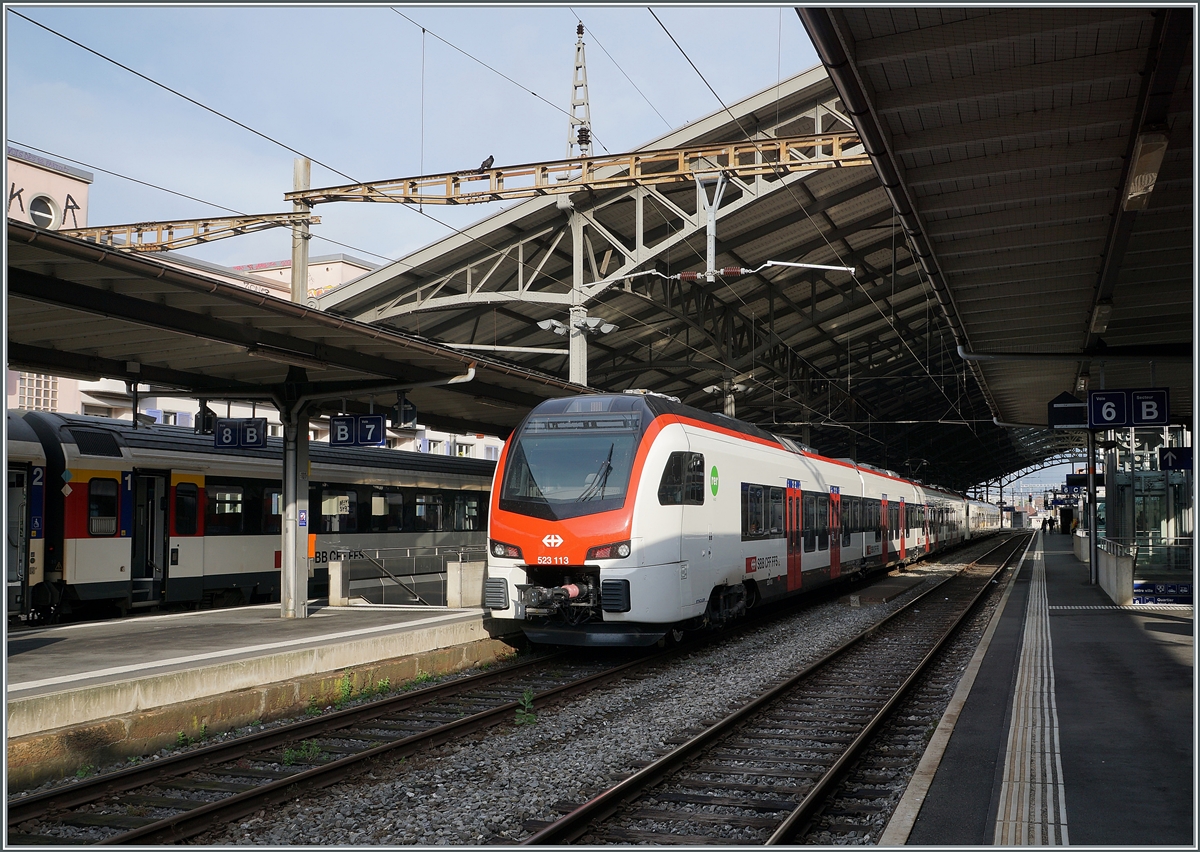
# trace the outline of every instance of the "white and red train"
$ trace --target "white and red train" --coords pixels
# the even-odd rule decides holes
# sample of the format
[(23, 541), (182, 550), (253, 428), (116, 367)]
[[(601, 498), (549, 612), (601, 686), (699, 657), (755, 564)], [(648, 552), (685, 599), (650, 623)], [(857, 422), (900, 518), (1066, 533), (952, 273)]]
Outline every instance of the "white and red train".
[(648, 645), (691, 628), (730, 621), (757, 603), (807, 591), (837, 580), (905, 563), (1000, 527), (1000, 508), (849, 461), (824, 458), (790, 440), (728, 417), (707, 413), (655, 394), (626, 393), (557, 399), (540, 404), (507, 441), (494, 475), (489, 516), (489, 550), (485, 602), (494, 618), (516, 619), (532, 642), (568, 645)]
[[(9, 614), (41, 622), (75, 610), (124, 610), (165, 605), (232, 604), (279, 600), (280, 585), (282, 441), (269, 438), (267, 449), (215, 449), (213, 437), (170, 425), (133, 429), (131, 422), (76, 415), (11, 411), (7, 414), (8, 484), (7, 604)], [(351, 575), (351, 591), (387, 582), (388, 589), (368, 592), (389, 602), (405, 602), (400, 591), (432, 599), (441, 590), (445, 561), (464, 551), (482, 552), (486, 545), (486, 512), (494, 462), (374, 448), (336, 448), (324, 443), (311, 443), (307, 533), (312, 569), (308, 592), (313, 598), (328, 593), (328, 561), (353, 561), (378, 550), (394, 555), (391, 581), (364, 566), (365, 580)]]

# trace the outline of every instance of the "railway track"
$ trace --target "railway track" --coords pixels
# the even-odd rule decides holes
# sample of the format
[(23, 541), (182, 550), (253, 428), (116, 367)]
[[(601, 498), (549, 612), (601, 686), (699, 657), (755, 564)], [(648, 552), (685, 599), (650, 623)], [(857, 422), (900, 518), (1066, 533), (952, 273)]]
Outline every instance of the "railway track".
[(612, 680), (672, 653), (665, 652), (614, 665), (585, 661), (563, 654), (543, 655), (516, 664), (432, 686), (141, 765), (7, 803), (7, 845), (169, 843), (192, 837), (223, 823), (338, 782), (385, 756), (393, 760), (516, 718), (519, 711), (535, 702), (539, 708)]
[(573, 809), (552, 824), (536, 825), (524, 845), (579, 843), (587, 845), (642, 843), (683, 845), (800, 843), (819, 810), (829, 811), (829, 799), (835, 792), (843, 801), (854, 793), (837, 787), (843, 776), (998, 574), (1022, 553), (1031, 538), (1023, 535), (1009, 538), (967, 567), (811, 665), (687, 740), (643, 769)]

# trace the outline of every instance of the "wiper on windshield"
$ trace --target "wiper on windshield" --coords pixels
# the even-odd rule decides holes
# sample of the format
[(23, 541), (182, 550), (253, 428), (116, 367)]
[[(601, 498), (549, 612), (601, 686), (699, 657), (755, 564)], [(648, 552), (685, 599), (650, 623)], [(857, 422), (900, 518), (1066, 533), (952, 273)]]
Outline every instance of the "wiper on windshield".
[(603, 499), (603, 491), (609, 474), (613, 468), (611, 460), (615, 444), (611, 444), (606, 460), (602, 462), (592, 481), (576, 500), (579, 502), (590, 500), (598, 495)]

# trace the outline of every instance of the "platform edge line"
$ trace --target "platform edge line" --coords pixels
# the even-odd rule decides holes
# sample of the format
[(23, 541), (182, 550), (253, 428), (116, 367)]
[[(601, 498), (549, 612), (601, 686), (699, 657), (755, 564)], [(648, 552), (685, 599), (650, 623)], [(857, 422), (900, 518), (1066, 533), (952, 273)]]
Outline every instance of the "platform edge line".
[(1027, 547), (1019, 563), (1012, 569), (1000, 602), (989, 623), (980, 642), (965, 671), (907, 787), (877, 843), (878, 846), (901, 846), (906, 844), (963, 708), (972, 688), (991, 641), (1006, 607), (1017, 577), (1030, 550), (1040, 538), (1040, 530)]

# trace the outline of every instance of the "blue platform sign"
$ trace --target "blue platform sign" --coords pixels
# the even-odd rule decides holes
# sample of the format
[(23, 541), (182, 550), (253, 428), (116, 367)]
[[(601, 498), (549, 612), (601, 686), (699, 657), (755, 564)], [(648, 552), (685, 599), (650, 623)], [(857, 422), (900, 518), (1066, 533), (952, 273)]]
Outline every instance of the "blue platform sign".
[(1168, 389), (1130, 390), (1131, 404), (1131, 422), (1133, 426), (1164, 426), (1169, 425), (1169, 394)]
[(237, 448), (239, 437), (238, 420), (219, 417), (214, 423), (214, 448)]
[(240, 447), (257, 448), (266, 448), (267, 424), (266, 418), (217, 418), (214, 423), (213, 435), (215, 448), (236, 448)]
[(1144, 426), (1169, 426), (1170, 403), (1168, 389), (1147, 389), (1143, 390), (1099, 390), (1088, 392), (1088, 429), (1109, 429)]
[(330, 417), (330, 429), (329, 442), (331, 446), (355, 446), (357, 435), (355, 417), (350, 414)]
[(265, 418), (246, 418), (239, 421), (239, 446), (249, 448), (265, 448), (267, 444), (267, 422)]
[(385, 442), (384, 417), (381, 413), (376, 415), (359, 415), (356, 419), (356, 430), (357, 436), (356, 443), (360, 446), (382, 446)]
[(384, 415), (339, 415), (330, 418), (330, 434), (329, 439), (331, 446), (382, 446), (385, 442)]
[(1178, 471), (1193, 470), (1193, 453), (1191, 447), (1159, 447), (1159, 470), (1173, 470)]
[(1126, 392), (1121, 390), (1112, 391), (1093, 391), (1089, 393), (1088, 402), (1088, 428), (1099, 429), (1121, 428), (1129, 426), (1128, 396)]

